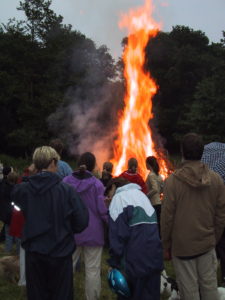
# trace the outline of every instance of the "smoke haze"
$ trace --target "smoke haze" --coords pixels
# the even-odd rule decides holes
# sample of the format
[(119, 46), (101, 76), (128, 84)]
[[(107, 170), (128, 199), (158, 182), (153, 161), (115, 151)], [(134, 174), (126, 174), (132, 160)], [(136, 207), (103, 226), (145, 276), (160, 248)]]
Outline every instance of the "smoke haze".
[(74, 51), (71, 66), (75, 76), (80, 77), (77, 84), (69, 88), (66, 93), (63, 103), (48, 119), (49, 128), (52, 133), (66, 141), (68, 148), (70, 154), (77, 155), (89, 151), (95, 154), (99, 168), (102, 168), (102, 163), (112, 157), (113, 140), (115, 137), (115, 130), (117, 123), (117, 111), (122, 108), (123, 102), (123, 82), (112, 80), (106, 78), (111, 76), (110, 63), (106, 64), (107, 57), (103, 54), (105, 50), (101, 47), (97, 49), (88, 45), (89, 41), (87, 39), (84, 44)]

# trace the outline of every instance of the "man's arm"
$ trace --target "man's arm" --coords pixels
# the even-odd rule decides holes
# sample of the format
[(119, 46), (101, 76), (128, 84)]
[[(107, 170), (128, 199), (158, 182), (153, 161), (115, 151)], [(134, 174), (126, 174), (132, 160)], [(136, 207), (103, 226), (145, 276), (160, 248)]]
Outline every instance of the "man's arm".
[[(113, 220), (110, 216), (109, 221), (109, 238), (110, 248), (109, 250), (110, 258), (108, 262), (111, 267), (120, 269), (124, 267), (121, 265), (124, 254), (125, 245), (127, 242), (129, 238), (130, 234), (130, 228), (128, 224), (128, 215), (131, 214), (130, 208), (126, 208), (117, 218), (116, 220)], [(113, 200), (117, 201), (114, 198)]]
[(161, 214), (161, 234), (163, 246), (164, 250), (167, 251), (171, 249), (172, 243), (172, 232), (174, 221), (176, 209), (176, 201), (174, 191), (174, 185), (172, 185), (173, 181), (172, 174), (166, 181), (165, 183), (163, 196)]
[(158, 192), (158, 183), (155, 177), (153, 176), (149, 176), (148, 179), (148, 183), (149, 189), (147, 195), (150, 199), (156, 194), (160, 192), (159, 190)]
[(108, 224), (108, 217), (109, 219), (108, 213), (108, 209), (106, 205), (105, 200), (106, 197), (104, 195), (105, 188), (102, 183), (102, 182), (99, 181), (96, 185), (95, 187), (96, 195), (96, 202), (98, 211), (101, 218), (104, 223)]
[(223, 182), (222, 178), (218, 177), (217, 199), (216, 203), (215, 220), (215, 231), (216, 241), (218, 242), (225, 228), (225, 186)]

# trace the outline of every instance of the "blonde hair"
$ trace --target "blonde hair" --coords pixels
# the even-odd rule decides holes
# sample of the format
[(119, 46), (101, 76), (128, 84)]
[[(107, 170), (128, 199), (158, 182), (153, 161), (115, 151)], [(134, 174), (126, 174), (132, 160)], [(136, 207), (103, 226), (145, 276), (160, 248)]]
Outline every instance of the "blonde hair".
[(54, 160), (57, 162), (60, 158), (57, 152), (52, 147), (48, 146), (43, 146), (35, 149), (33, 156), (33, 162), (37, 170), (47, 169), (51, 162)]

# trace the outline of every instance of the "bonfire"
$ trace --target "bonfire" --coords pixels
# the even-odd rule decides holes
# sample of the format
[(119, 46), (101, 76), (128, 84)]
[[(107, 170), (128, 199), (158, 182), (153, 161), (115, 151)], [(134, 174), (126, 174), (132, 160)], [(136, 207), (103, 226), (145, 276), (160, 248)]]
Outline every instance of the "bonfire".
[(112, 162), (115, 166), (114, 175), (118, 175), (127, 168), (127, 162), (129, 158), (134, 157), (138, 160), (139, 168), (139, 173), (145, 178), (147, 174), (145, 163), (146, 156), (154, 155), (158, 160), (161, 171), (161, 175), (165, 178), (169, 172), (167, 161), (163, 155), (161, 149), (157, 149), (152, 137), (152, 131), (149, 125), (149, 121), (153, 118), (152, 105), (152, 100), (158, 89), (157, 85), (150, 73), (146, 72), (144, 68), (145, 62), (145, 49), (149, 39), (155, 37), (159, 31), (160, 26), (152, 19), (153, 6), (151, 0), (146, 0), (145, 5), (135, 10), (131, 10), (128, 14), (123, 15), (119, 23), (120, 28), (126, 27), (128, 30), (128, 40), (123, 53), (124, 70), (124, 74), (126, 82), (126, 92), (124, 101), (125, 105), (123, 112), (119, 114), (119, 121), (117, 135), (117, 139), (114, 146), (114, 157)]

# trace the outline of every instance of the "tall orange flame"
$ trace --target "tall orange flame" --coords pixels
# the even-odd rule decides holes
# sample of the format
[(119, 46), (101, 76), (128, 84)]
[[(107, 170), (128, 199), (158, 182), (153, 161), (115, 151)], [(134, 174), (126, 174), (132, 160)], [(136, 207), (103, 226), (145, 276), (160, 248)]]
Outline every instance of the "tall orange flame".
[(134, 157), (138, 160), (139, 170), (140, 174), (145, 178), (148, 172), (145, 165), (145, 160), (147, 156), (153, 155), (157, 157), (160, 167), (162, 175), (166, 176), (168, 172), (166, 162), (157, 151), (154, 143), (152, 139), (152, 134), (148, 124), (150, 119), (153, 118), (152, 109), (152, 98), (157, 91), (157, 85), (148, 73), (144, 71), (145, 55), (145, 48), (150, 38), (155, 37), (159, 30), (159, 25), (151, 17), (153, 9), (152, 0), (146, 0), (144, 6), (135, 10), (131, 10), (127, 15), (123, 15), (121, 20), (118, 26), (128, 28), (128, 42), (124, 50), (123, 59), (125, 67), (124, 72), (126, 83), (125, 108), (119, 119), (118, 132), (118, 136), (114, 146), (114, 158), (112, 161), (115, 167), (114, 173), (115, 177), (127, 168), (127, 162), (129, 158)]

